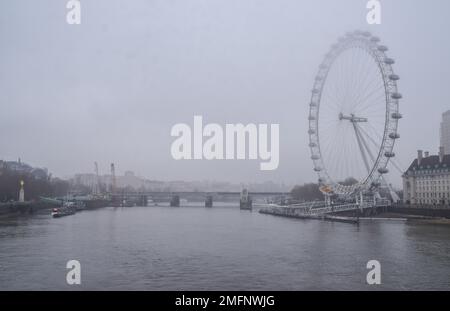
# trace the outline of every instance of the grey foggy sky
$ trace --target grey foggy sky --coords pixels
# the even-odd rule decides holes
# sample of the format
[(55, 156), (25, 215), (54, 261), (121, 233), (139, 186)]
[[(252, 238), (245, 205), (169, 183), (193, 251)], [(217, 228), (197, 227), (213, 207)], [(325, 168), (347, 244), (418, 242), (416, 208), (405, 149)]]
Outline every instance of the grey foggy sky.
[[(318, 66), (332, 43), (345, 32), (357, 29), (368, 30), (377, 35), (389, 48), (388, 55), (396, 60), (394, 71), (400, 75), (399, 90), (404, 96), (399, 107), (404, 116), (398, 129), (402, 136), (395, 148), (400, 163), (405, 169), (420, 148), (437, 154), (439, 142), (438, 132), (441, 113), (450, 108), (450, 35), (450, 2), (446, 0), (421, 1), (399, 0), (382, 2), (382, 24), (369, 26), (366, 22), (366, 0), (316, 0), (312, 1), (284, 0), (140, 0), (120, 1), (104, 0), (82, 1), (82, 25), (66, 25), (66, 0), (43, 0), (39, 1), (1, 0), (0, 9), (0, 159), (12, 160), (21, 157), (26, 163), (47, 168), (57, 176), (68, 176), (78, 172), (93, 172), (93, 161), (99, 162), (101, 173), (106, 173), (111, 162), (115, 162), (119, 175), (128, 169), (151, 179), (172, 180), (177, 179), (202, 180), (302, 182), (316, 181), (308, 149), (307, 120), (310, 92)], [(194, 114), (202, 115), (205, 123), (280, 123), (280, 165), (277, 171), (261, 172), (257, 161), (174, 161), (170, 154), (171, 137), (170, 130), (175, 123), (192, 123)], [(389, 178), (398, 184), (400, 179), (396, 171)]]

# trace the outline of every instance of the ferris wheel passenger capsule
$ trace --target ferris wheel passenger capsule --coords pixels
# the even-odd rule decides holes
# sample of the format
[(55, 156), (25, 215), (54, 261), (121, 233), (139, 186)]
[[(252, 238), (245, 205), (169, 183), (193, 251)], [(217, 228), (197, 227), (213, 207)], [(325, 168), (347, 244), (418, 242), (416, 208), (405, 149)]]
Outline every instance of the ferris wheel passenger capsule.
[(391, 151), (387, 151), (386, 153), (385, 151), (385, 156), (389, 158), (395, 157), (395, 153)]
[(391, 74), (390, 76), (389, 74), (389, 79), (393, 81), (396, 81), (400, 79), (400, 77), (399, 76), (395, 74)]
[(380, 174), (386, 174), (390, 171), (386, 168), (379, 168), (378, 171)]
[(389, 133), (389, 138), (393, 139), (397, 139), (400, 138), (400, 134), (398, 133), (391, 133), (390, 135)]
[(401, 113), (395, 112), (393, 113), (392, 114), (392, 118), (395, 119), (399, 120), (400, 119), (403, 117)]
[(392, 93), (391, 95), (391, 99), (392, 98), (397, 100), (402, 98), (402, 95), (399, 93)]
[(381, 46), (378, 46), (378, 50), (382, 52), (384, 52), (388, 51), (388, 47), (383, 45), (379, 45)]
[(391, 58), (385, 58), (384, 63), (389, 65), (393, 65), (395, 62), (395, 60)]

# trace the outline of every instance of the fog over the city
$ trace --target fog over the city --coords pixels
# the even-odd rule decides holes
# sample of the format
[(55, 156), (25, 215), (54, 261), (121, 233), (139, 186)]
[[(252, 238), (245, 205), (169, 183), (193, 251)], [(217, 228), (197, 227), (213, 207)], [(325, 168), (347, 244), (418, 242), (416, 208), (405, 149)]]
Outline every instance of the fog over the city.
[[(106, 173), (111, 162), (115, 162), (118, 174), (131, 170), (150, 179), (175, 180), (273, 181), (290, 183), (316, 181), (308, 146), (308, 105), (315, 76), (324, 55), (339, 36), (356, 29), (368, 30), (377, 35), (389, 48), (388, 55), (396, 60), (394, 70), (401, 78), (398, 84), (404, 99), (399, 104), (404, 117), (400, 122), (399, 131), (401, 138), (395, 147), (398, 162), (405, 170), (419, 148), (436, 154), (439, 146), (439, 124), (442, 112), (450, 108), (450, 39), (443, 31), (450, 29), (450, 2), (446, 0), (422, 1), (382, 1), (382, 25), (368, 25), (366, 21), (366, 0), (332, 0), (309, 1), (287, 0), (134, 0), (130, 1), (110, 0), (82, 1), (82, 25), (67, 25), (66, 20), (66, 1), (43, 0), (37, 1), (12, 0), (0, 2), (0, 159), (13, 160), (19, 158), (32, 165), (48, 168), (54, 175), (65, 177), (80, 172), (93, 172), (94, 160), (99, 163), (100, 173)], [(280, 160), (278, 170), (260, 172), (258, 160), (175, 161), (170, 154), (170, 147), (174, 139), (169, 133), (175, 123), (192, 124), (194, 115), (202, 115), (205, 123), (276, 123), (280, 124)], [(392, 170), (391, 180), (399, 186), (401, 178), (396, 170)]]

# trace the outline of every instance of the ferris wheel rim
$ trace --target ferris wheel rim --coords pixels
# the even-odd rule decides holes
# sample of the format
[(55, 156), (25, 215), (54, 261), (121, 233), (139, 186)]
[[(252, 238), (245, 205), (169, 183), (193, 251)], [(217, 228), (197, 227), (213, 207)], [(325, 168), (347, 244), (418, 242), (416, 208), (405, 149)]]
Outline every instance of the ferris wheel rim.
[[(398, 121), (401, 116), (399, 112), (399, 101), (401, 96), (398, 90), (396, 81), (400, 78), (394, 72), (392, 67), (394, 60), (386, 56), (387, 47), (380, 44), (380, 39), (372, 35), (368, 32), (356, 31), (351, 33), (347, 33), (344, 37), (339, 38), (338, 42), (332, 45), (321, 64), (314, 81), (314, 85), (311, 96), (309, 118), (309, 145), (315, 170), (319, 177), (319, 183), (324, 194), (336, 194), (351, 195), (357, 191), (366, 190), (377, 186), (381, 177), (388, 172), (387, 165), (391, 157), (395, 156), (393, 149), (396, 141), (399, 137), (398, 130)], [(367, 176), (354, 185), (344, 185), (336, 181), (335, 177), (331, 176), (323, 160), (322, 151), (319, 134), (320, 108), (323, 89), (327, 80), (329, 71), (336, 60), (343, 52), (355, 48), (362, 48), (371, 56), (378, 68), (381, 75), (384, 88), (385, 98), (385, 109), (386, 107), (383, 136), (376, 159)]]

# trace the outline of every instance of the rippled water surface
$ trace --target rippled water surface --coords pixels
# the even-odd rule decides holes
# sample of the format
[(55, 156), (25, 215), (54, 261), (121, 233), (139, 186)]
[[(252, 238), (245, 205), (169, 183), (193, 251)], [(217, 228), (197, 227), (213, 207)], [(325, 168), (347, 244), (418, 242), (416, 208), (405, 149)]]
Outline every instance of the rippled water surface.
[[(212, 209), (193, 205), (177, 208), (161, 206), (153, 207), (109, 208), (80, 212), (75, 215), (53, 220), (47, 213), (0, 220), (0, 290), (78, 289), (93, 290), (318, 290), (426, 289), (450, 290), (450, 226), (420, 225), (397, 221), (383, 221), (363, 222), (358, 226), (349, 224), (281, 218), (242, 210), (232, 205), (216, 203)], [(366, 285), (367, 261), (375, 259), (381, 263), (382, 285), (377, 287)], [(72, 258), (81, 262), (81, 286), (66, 285), (66, 262)]]

